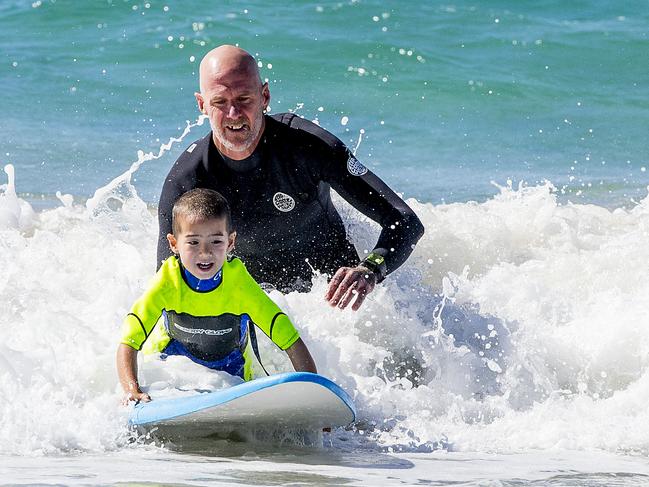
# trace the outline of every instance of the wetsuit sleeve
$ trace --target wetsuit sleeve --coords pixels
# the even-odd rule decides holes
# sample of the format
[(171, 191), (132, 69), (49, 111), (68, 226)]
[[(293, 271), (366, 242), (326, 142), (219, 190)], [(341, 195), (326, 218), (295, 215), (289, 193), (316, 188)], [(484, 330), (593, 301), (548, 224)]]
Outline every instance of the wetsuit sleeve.
[(381, 225), (382, 229), (377, 242), (372, 252), (385, 257), (386, 275), (400, 267), (410, 255), (424, 232), (423, 225), (412, 209), (381, 180), (375, 175), (368, 171), (365, 175), (357, 177), (355, 181), (350, 181), (347, 176), (331, 177), (328, 181), (335, 190), (347, 201), (358, 210)]
[(348, 202), (358, 210), (379, 224), (382, 229), (375, 247), (372, 252), (381, 255), (385, 258), (386, 275), (400, 267), (410, 255), (424, 232), (423, 224), (411, 208), (375, 174), (368, 170), (364, 174), (357, 176), (350, 173), (348, 166), (363, 167), (346, 148), (342, 157), (338, 157), (331, 164), (326, 179), (335, 190)]
[(161, 272), (157, 273), (151, 285), (140, 298), (136, 300), (128, 314), (123, 321), (121, 335), (121, 343), (125, 344), (139, 351), (149, 336), (165, 308), (164, 287), (161, 277)]
[(289, 318), (270, 298), (260, 287), (257, 283), (247, 271), (242, 263), (238, 259), (234, 259), (233, 264), (240, 268), (238, 274), (241, 281), (242, 294), (245, 298), (244, 308), (246, 312), (251, 319), (280, 349), (285, 350), (295, 343), (300, 337), (298, 332)]
[(301, 129), (305, 130), (320, 138), (328, 147), (329, 151), (322, 151), (327, 156), (321, 163), (320, 178), (326, 182), (350, 204), (365, 215), (379, 224), (383, 228), (372, 252), (385, 258), (386, 274), (392, 272), (404, 263), (425, 231), (420, 220), (411, 208), (377, 176), (360, 163), (340, 140), (325, 130), (310, 122), (295, 117), (291, 125), (299, 124)]

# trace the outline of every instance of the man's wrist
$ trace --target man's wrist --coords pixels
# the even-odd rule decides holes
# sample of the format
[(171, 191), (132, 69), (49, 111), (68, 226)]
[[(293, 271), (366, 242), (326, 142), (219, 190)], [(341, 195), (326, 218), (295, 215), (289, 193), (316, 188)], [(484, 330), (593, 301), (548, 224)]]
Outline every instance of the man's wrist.
[(360, 270), (364, 273), (364, 277), (367, 278), (372, 278), (376, 284), (377, 282), (378, 284), (379, 275), (372, 269), (367, 266), (363, 263), (361, 263), (363, 262), (359, 263), (356, 269)]
[(385, 258), (381, 255), (375, 252), (371, 252), (360, 262), (359, 266), (367, 269), (371, 271), (376, 277), (376, 282), (378, 283), (384, 280), (387, 274), (387, 268), (385, 262)]

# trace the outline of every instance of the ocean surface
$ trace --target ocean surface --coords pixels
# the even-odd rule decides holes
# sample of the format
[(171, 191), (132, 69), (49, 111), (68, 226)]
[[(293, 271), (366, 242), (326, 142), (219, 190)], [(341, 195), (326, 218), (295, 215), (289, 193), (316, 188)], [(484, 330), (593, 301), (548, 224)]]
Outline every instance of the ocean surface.
[[(0, 7), (0, 331), (0, 485), (332, 485), (649, 486), (649, 187), (647, 136), (649, 129), (649, 1), (385, 2), (364, 0), (313, 2), (3, 0)], [(313, 436), (292, 432), (248, 436), (246, 441), (221, 440), (168, 443), (128, 431), (114, 364), (120, 321), (155, 270), (156, 204), (165, 175), (182, 150), (209, 130), (196, 109), (197, 71), (202, 54), (223, 43), (237, 44), (254, 54), (271, 89), (271, 112), (293, 111), (327, 128), (356, 150), (357, 157), (407, 199), (427, 229), (409, 261), (373, 292), (359, 312), (330, 310), (323, 301), (326, 279), (317, 275), (311, 293), (270, 294), (297, 324), (321, 371), (351, 393), (360, 414), (356, 425)], [(179, 360), (161, 366), (157, 361), (141, 363), (141, 374), (153, 394), (224, 387), (229, 378)], [(371, 248), (378, 233), (377, 226), (335, 199), (357, 248)], [(290, 370), (285, 355), (262, 342), (262, 353), (273, 371)]]

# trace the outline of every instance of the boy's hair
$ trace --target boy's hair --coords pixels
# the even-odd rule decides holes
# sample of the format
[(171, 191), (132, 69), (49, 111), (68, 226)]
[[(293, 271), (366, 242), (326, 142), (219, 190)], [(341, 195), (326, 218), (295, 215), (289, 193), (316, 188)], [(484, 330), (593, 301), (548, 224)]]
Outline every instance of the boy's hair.
[(221, 194), (214, 190), (203, 188), (197, 188), (184, 193), (175, 203), (172, 210), (172, 233), (177, 236), (181, 229), (180, 224), (181, 219), (195, 222), (213, 219), (225, 219), (226, 227), (228, 234), (232, 232), (231, 214), (228, 202)]

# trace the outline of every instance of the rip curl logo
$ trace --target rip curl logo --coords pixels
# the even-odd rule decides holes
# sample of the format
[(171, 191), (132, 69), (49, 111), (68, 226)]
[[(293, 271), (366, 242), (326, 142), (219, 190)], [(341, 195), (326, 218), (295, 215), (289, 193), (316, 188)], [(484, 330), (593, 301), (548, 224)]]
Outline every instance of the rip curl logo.
[(281, 192), (277, 192), (273, 197), (273, 203), (276, 208), (280, 211), (284, 212), (288, 212), (294, 209), (295, 205), (295, 200), (291, 196)]
[(190, 328), (184, 327), (174, 322), (174, 326), (178, 329), (186, 333), (191, 334), (202, 334), (214, 336), (221, 336), (232, 332), (233, 328), (228, 328), (220, 330), (216, 330), (195, 328)]
[(347, 168), (350, 174), (357, 176), (361, 176), (367, 173), (368, 169), (353, 156), (351, 153), (347, 162)]

